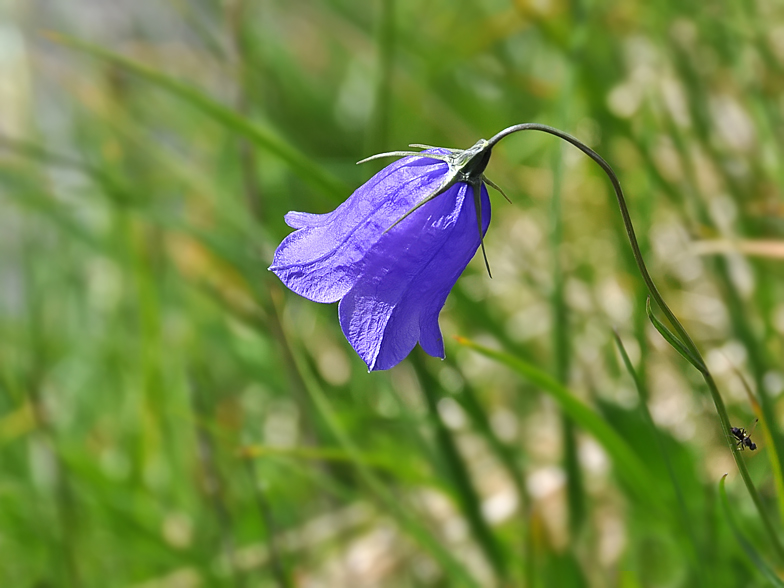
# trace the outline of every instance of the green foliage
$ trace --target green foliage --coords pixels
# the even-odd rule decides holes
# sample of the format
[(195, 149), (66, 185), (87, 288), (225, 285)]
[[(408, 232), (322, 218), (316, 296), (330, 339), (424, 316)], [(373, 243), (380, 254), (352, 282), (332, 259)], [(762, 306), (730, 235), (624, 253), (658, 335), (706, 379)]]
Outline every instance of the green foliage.
[[(760, 587), (782, 584), (782, 389), (784, 385), (784, 144), (782, 8), (774, 2), (471, 2), (225, 1), (94, 3), (7, 2), (0, 34), (0, 553), (0, 587), (374, 586)], [(623, 184), (643, 257), (666, 302), (691, 335), (690, 341), (659, 304), (646, 312), (647, 295), (610, 186), (594, 163), (552, 137), (520, 132), (496, 146), (488, 172), (515, 204), (494, 199), (493, 220), (485, 241), (493, 280), (478, 258), (467, 268), (441, 315), (448, 356), (443, 363), (420, 352), (389, 372), (368, 374), (341, 334), (334, 307), (300, 300), (266, 271), (290, 210), (329, 211), (384, 163), (355, 161), (416, 142), (462, 148), (522, 121), (552, 124), (585, 142), (611, 164)], [(757, 415), (756, 451), (730, 452), (725, 426), (745, 427)]]

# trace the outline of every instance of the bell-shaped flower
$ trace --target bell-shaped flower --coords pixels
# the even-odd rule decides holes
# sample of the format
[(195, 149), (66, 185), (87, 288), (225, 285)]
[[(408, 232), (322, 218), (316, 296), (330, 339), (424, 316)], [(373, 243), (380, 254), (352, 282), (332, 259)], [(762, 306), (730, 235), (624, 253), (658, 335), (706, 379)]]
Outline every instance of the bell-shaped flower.
[(277, 248), (271, 269), (293, 292), (315, 302), (330, 303), (339, 301), (339, 321), (347, 339), (371, 371), (391, 368), (404, 359), (418, 342), (429, 355), (443, 358), (446, 353), (437, 318), (453, 286), (480, 246), (490, 221), (490, 204), (485, 182), (495, 187), (483, 174), (491, 153), (486, 140), (467, 150), (453, 150), (416, 145), (426, 149), (421, 152), (397, 152), (371, 157), (406, 156), (380, 171), (332, 212), (324, 214), (290, 212), (285, 216), (286, 223), (295, 230)]

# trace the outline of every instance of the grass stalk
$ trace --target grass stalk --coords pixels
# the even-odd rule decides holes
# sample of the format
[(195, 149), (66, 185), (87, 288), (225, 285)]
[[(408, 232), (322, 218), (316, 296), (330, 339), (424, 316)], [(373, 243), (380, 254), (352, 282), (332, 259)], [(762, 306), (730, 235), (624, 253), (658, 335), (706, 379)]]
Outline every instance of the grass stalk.
[(784, 521), (784, 474), (781, 468), (781, 461), (779, 458), (776, 445), (771, 432), (771, 427), (765, 414), (761, 407), (756, 394), (753, 391), (741, 372), (737, 368), (733, 367), (733, 369), (742, 383), (754, 413), (760, 421), (762, 434), (765, 440), (766, 447), (775, 485), (780, 520)]
[[(322, 389), (302, 354), (294, 344), (285, 328), (281, 330), (286, 355), (290, 357), (296, 367), (299, 376), (317, 411), (340, 446), (350, 457), (364, 483), (402, 527), (418, 542), (429, 551), (458, 585), (474, 588), (479, 588), (479, 584), (458, 560), (422, 525), (416, 520), (401, 506), (399, 498), (395, 497), (364, 461), (361, 452), (356, 444), (345, 431), (327, 396)], [(275, 306), (273, 311), (279, 318), (279, 311)]]
[(460, 336), (457, 342), (506, 366), (556, 400), (564, 412), (603, 447), (615, 464), (619, 477), (623, 479), (634, 494), (654, 512), (665, 515), (667, 509), (661, 495), (655, 492), (655, 481), (650, 475), (646, 467), (624, 439), (602, 418), (583, 402), (577, 399), (571, 391), (541, 369), (512, 355), (491, 349)]
[(563, 132), (548, 126), (535, 123), (526, 123), (507, 128), (488, 141), (490, 148), (507, 135), (516, 132), (530, 130), (548, 133), (564, 140), (576, 147), (598, 164), (611, 181), (616, 197), (632, 251), (640, 273), (651, 296), (676, 332), (681, 343), (698, 362), (693, 364), (702, 374), (718, 414), (722, 431), (742, 478), (760, 516), (772, 547), (780, 561), (784, 564), (784, 549), (754, 485), (739, 450), (732, 441), (731, 426), (726, 408), (713, 378), (692, 338), (663, 299), (646, 266), (641, 253), (625, 198), (618, 178), (609, 164), (597, 153), (575, 138)]
[(220, 537), (220, 547), (229, 568), (229, 572), (234, 586), (241, 588), (245, 585), (245, 578), (236, 565), (235, 561), (234, 528), (233, 518), (225, 499), (225, 484), (218, 467), (216, 456), (216, 448), (210, 429), (200, 424), (209, 421), (205, 395), (202, 382), (198, 381), (193, 375), (190, 382), (192, 409), (195, 416), (193, 420), (196, 430), (196, 435), (198, 454), (201, 464), (203, 480), (203, 490), (214, 512), (218, 525)]
[(418, 374), (422, 380), (422, 388), (429, 415), (435, 434), (435, 441), (455, 488), (460, 506), (474, 537), (482, 549), (487, 559), (501, 579), (505, 579), (508, 573), (507, 557), (503, 549), (483, 515), (481, 507), (481, 498), (471, 480), (467, 465), (459, 451), (452, 433), (444, 422), (438, 409), (438, 383), (427, 370), (420, 357), (415, 358)]
[[(555, 377), (562, 385), (568, 385), (571, 360), (571, 343), (569, 335), (569, 311), (565, 300), (564, 285), (565, 279), (561, 264), (563, 236), (562, 193), (564, 159), (559, 145), (554, 151), (552, 167), (553, 177), (553, 187), (550, 205), (550, 248), (552, 259), (552, 290), (550, 298), (551, 312), (553, 322), (552, 337)], [(586, 516), (585, 494), (578, 459), (576, 439), (573, 421), (566, 414), (561, 414), (561, 428), (564, 468), (567, 474), (567, 496), (569, 527), (573, 535), (578, 532)], [(565, 119), (566, 108), (562, 106), (562, 119)], [(567, 85), (567, 94), (573, 75), (569, 74), (570, 81)]]
[(614, 339), (624, 365), (633, 380), (638, 396), (640, 410), (656, 441), (658, 450), (666, 468), (677, 502), (679, 513), (678, 519), (683, 531), (688, 538), (689, 553), (697, 568), (696, 577), (701, 585), (705, 585), (706, 571), (701, 560), (699, 547), (694, 531), (694, 526), (690, 518), (683, 493), (658, 428), (653, 419), (647, 404), (648, 395), (645, 390), (645, 383), (639, 376), (631, 361), (623, 343), (617, 331), (613, 331)]
[(380, 0), (380, 13), (377, 27), (376, 42), (378, 55), (377, 69), (377, 81), (375, 90), (374, 109), (367, 139), (365, 152), (372, 153), (379, 153), (388, 150), (393, 89), (393, 75), (396, 45), (396, 0)]
[[(30, 345), (29, 370), (23, 390), (30, 407), (36, 434), (30, 439), (30, 444), (37, 444), (51, 466), (51, 487), (56, 519), (56, 530), (53, 534), (43, 533), (53, 538), (53, 559), (60, 562), (66, 587), (77, 588), (83, 585), (78, 556), (79, 543), (77, 535), (79, 518), (66, 464), (58, 450), (58, 439), (47, 412), (41, 393), (47, 361), (45, 334), (45, 307), (40, 288), (35, 287), (38, 278), (32, 260), (37, 245), (31, 242), (25, 244), (23, 258), (24, 286), (27, 293), (27, 317)], [(31, 450), (37, 449), (31, 445)]]

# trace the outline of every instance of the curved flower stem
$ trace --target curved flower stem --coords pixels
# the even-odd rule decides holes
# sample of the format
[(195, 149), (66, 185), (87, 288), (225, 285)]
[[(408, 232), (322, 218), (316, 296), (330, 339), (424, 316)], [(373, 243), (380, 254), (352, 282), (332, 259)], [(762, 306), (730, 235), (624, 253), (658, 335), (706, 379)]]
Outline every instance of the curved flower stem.
[(665, 302), (649, 273), (641, 253), (624, 195), (618, 178), (609, 164), (597, 153), (575, 138), (553, 127), (536, 123), (525, 123), (512, 126), (498, 133), (487, 142), (486, 149), (492, 149), (501, 139), (516, 132), (532, 130), (551, 134), (573, 145), (599, 165), (611, 181), (620, 210), (627, 235), (637, 266), (651, 296), (676, 332), (677, 337), (671, 334), (685, 349), (696, 362), (690, 360), (693, 366), (701, 372), (710, 392), (719, 417), (724, 434), (742, 478), (757, 509), (776, 553), (780, 560), (784, 563), (784, 549), (775, 530), (763, 507), (762, 502), (749, 474), (748, 470), (733, 439), (729, 418), (718, 388), (697, 347), (686, 330)]
[(518, 131), (534, 130), (544, 132), (561, 138), (579, 149), (597, 163), (609, 178), (613, 186), (636, 263), (643, 279), (653, 299), (661, 309), (680, 337), (695, 356), (700, 357), (699, 352), (688, 333), (675, 316), (663, 299), (651, 277), (644, 262), (619, 180), (609, 164), (597, 153), (575, 138), (563, 132), (549, 126), (536, 123), (526, 123), (510, 127), (500, 132), (488, 141), (488, 148), (491, 148), (503, 138)]

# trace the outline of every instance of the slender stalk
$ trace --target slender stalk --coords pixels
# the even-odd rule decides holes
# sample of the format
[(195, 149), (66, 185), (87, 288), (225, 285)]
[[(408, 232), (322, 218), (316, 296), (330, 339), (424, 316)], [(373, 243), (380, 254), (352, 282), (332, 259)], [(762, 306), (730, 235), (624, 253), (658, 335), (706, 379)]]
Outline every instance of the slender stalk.
[(617, 331), (613, 331), (617, 348), (621, 356), (624, 366), (632, 378), (639, 398), (640, 411), (655, 439), (658, 449), (674, 490), (679, 510), (678, 522), (682, 525), (684, 533), (688, 538), (687, 543), (691, 549), (689, 550), (697, 569), (696, 580), (700, 585), (704, 585), (706, 574), (706, 570), (700, 557), (700, 552), (697, 539), (694, 532), (694, 527), (691, 523), (684, 495), (660, 433), (654, 422), (646, 401), (648, 395), (645, 389), (645, 384), (635, 369), (619, 335)]
[(276, 527), (271, 507), (263, 489), (257, 484), (257, 473), (256, 460), (245, 460), (245, 469), (252, 487), (253, 497), (267, 533), (267, 543), (269, 552), (271, 573), (279, 588), (288, 588), (292, 585), (285, 568), (278, 544)]
[[(562, 197), (563, 171), (563, 160), (561, 143), (553, 155), (553, 186), (550, 207), (550, 244), (553, 281), (550, 299), (553, 324), (552, 335), (555, 375), (561, 384), (568, 385), (569, 374), (571, 367), (571, 343), (569, 335), (569, 314), (565, 299), (564, 275), (561, 263), (563, 232)], [(567, 496), (569, 529), (574, 540), (586, 516), (585, 494), (583, 486), (582, 474), (579, 464), (574, 422), (566, 415), (561, 413), (561, 435), (563, 447), (563, 464), (567, 474)]]
[[(572, 346), (569, 325), (569, 310), (565, 298), (565, 275), (561, 264), (564, 227), (562, 199), (564, 170), (563, 144), (559, 144), (552, 154), (553, 185), (550, 206), (550, 246), (552, 258), (552, 272), (553, 286), (550, 299), (553, 324), (552, 335), (555, 375), (561, 384), (568, 386), (571, 368)], [(567, 474), (567, 485), (568, 523), (572, 541), (575, 541), (586, 517), (587, 509), (583, 475), (579, 462), (575, 424), (568, 415), (561, 413), (561, 435), (563, 447), (563, 464)], [(571, 105), (581, 51), (586, 37), (581, 33), (585, 20), (582, 0), (570, 0), (568, 4), (573, 17), (572, 27), (576, 33), (571, 39), (568, 57), (573, 67), (568, 68), (560, 94), (557, 115), (559, 126), (569, 126)]]
[[(745, 388), (747, 396), (754, 412), (757, 417), (761, 422), (761, 431), (765, 441), (774, 481), (779, 509), (780, 520), (784, 521), (784, 472), (782, 472), (781, 463), (776, 445), (774, 440), (770, 423), (762, 408), (760, 403), (741, 372), (733, 366), (733, 369)], [(759, 396), (761, 397), (763, 393), (761, 390)]]
[[(227, 5), (229, 31), (234, 51), (234, 57), (237, 80), (236, 84), (235, 108), (242, 117), (248, 118), (251, 101), (248, 90), (248, 78), (250, 69), (247, 63), (247, 40), (243, 25), (246, 21), (248, 8), (246, 0), (238, 0)], [(239, 159), (245, 196), (248, 208), (253, 216), (258, 220), (263, 218), (263, 201), (261, 188), (256, 174), (257, 158), (255, 147), (247, 137), (239, 136), (238, 141)]]
[(415, 361), (418, 376), (422, 379), (422, 390), (434, 430), (434, 441), (443, 460), (444, 466), (452, 480), (458, 501), (474, 536), (499, 578), (504, 579), (508, 577), (507, 558), (505, 552), (482, 513), (480, 496), (472, 481), (466, 464), (458, 449), (455, 439), (443, 420), (438, 409), (437, 382), (424, 366), (421, 356), (416, 356)]
[(375, 91), (375, 107), (366, 142), (370, 152), (378, 152), (386, 150), (390, 132), (390, 115), (392, 108), (392, 83), (396, 46), (396, 0), (381, 0), (376, 42), (378, 55), (378, 73)]
[(488, 141), (488, 149), (492, 147), (505, 137), (516, 132), (530, 130), (544, 132), (560, 138), (575, 146), (598, 164), (609, 178), (613, 186), (628, 237), (636, 263), (643, 279), (652, 297), (680, 336), (689, 348), (695, 352), (695, 356), (699, 356), (696, 346), (687, 332), (663, 299), (650, 275), (644, 262), (619, 180), (609, 164), (597, 153), (575, 138), (568, 134), (549, 126), (536, 123), (525, 123), (510, 127), (500, 132)]
[(423, 547), (427, 550), (442, 567), (454, 585), (472, 588), (479, 588), (479, 584), (458, 559), (413, 516), (404, 508), (400, 500), (363, 460), (360, 448), (344, 429), (327, 395), (319, 384), (296, 344), (288, 334), (291, 330), (283, 328), (279, 310), (273, 298), (270, 311), (279, 327), (281, 348), (284, 355), (294, 365), (297, 377), (311, 399), (316, 410), (337, 442), (355, 465), (360, 476), (366, 485), (383, 506), (410, 535)]
[[(759, 342), (750, 325), (750, 311), (731, 276), (728, 261), (720, 255), (713, 258), (712, 263), (721, 293), (725, 300), (731, 327), (735, 335), (746, 348), (749, 366), (754, 379), (756, 389), (760, 391), (759, 399), (762, 412), (770, 426), (770, 432), (777, 455), (784, 455), (784, 441), (777, 425), (775, 403), (769, 394), (765, 393), (764, 374), (770, 369), (771, 363), (765, 348)], [(709, 226), (713, 224), (705, 203), (695, 195), (699, 192), (699, 171), (683, 131), (677, 125), (670, 123), (668, 128), (676, 148), (685, 163), (685, 178), (690, 188), (691, 200), (699, 222)], [(724, 172), (722, 177), (732, 198), (739, 203), (743, 200), (742, 189), (731, 175)], [(707, 153), (715, 160), (719, 159), (720, 155), (711, 144), (708, 131), (701, 126), (701, 144)], [(752, 262), (757, 280), (765, 280), (765, 273), (757, 264)], [(698, 106), (693, 98), (689, 105), (693, 113)], [(741, 215), (739, 219), (741, 226), (748, 225), (748, 220)], [(784, 467), (784, 463), (779, 460), (779, 468)], [(700, 94), (700, 90), (695, 88), (695, 93)], [(757, 290), (765, 290), (762, 286)]]
[(784, 561), (784, 549), (776, 532), (769, 518), (766, 514), (760, 497), (752, 481), (745, 463), (742, 458), (739, 450), (736, 445), (732, 440), (731, 433), (731, 427), (727, 413), (717, 387), (710, 372), (706, 370), (703, 375), (716, 405), (724, 430), (726, 438), (743, 480), (759, 513), (766, 531), (769, 535), (774, 550), (781, 561)]
[(190, 378), (191, 399), (192, 409), (195, 416), (194, 420), (198, 454), (202, 466), (203, 484), (203, 490), (214, 511), (219, 530), (220, 548), (223, 553), (234, 586), (241, 588), (245, 585), (245, 578), (236, 565), (234, 533), (234, 521), (225, 500), (225, 492), (224, 483), (217, 462), (214, 439), (210, 430), (203, 423), (207, 422), (209, 417), (203, 390), (201, 384), (193, 374)]
[[(27, 326), (29, 330), (29, 369), (23, 389), (27, 402), (31, 408), (35, 434), (29, 438), (31, 452), (38, 445), (52, 466), (52, 483), (47, 485), (47, 490), (51, 490), (56, 520), (52, 522), (55, 527), (42, 530), (41, 536), (51, 538), (53, 551), (53, 561), (59, 560), (55, 569), (62, 574), (62, 585), (71, 588), (80, 588), (84, 584), (80, 565), (78, 536), (80, 519), (69, 468), (60, 451), (56, 432), (45, 406), (42, 388), (49, 362), (46, 343), (45, 302), (41, 294), (42, 290), (38, 283), (36, 269), (33, 260), (37, 251), (37, 242), (25, 238), (20, 249), (23, 275), (23, 283), (27, 304)], [(29, 230), (29, 235), (39, 228), (34, 224)]]
[(562, 139), (579, 149), (601, 167), (610, 180), (614, 190), (628, 238), (637, 266), (651, 296), (676, 332), (680, 341), (698, 362), (691, 364), (701, 372), (709, 390), (720, 420), (724, 435), (742, 478), (760, 515), (773, 547), (780, 560), (784, 562), (784, 549), (763, 506), (760, 498), (738, 449), (732, 441), (731, 427), (727, 411), (716, 384), (692, 338), (665, 302), (648, 271), (641, 253), (624, 195), (618, 178), (609, 164), (597, 153), (575, 138), (553, 127), (536, 123), (525, 123), (512, 126), (498, 133), (488, 141), (486, 148), (489, 150), (505, 137), (516, 132), (532, 130), (547, 133)]

